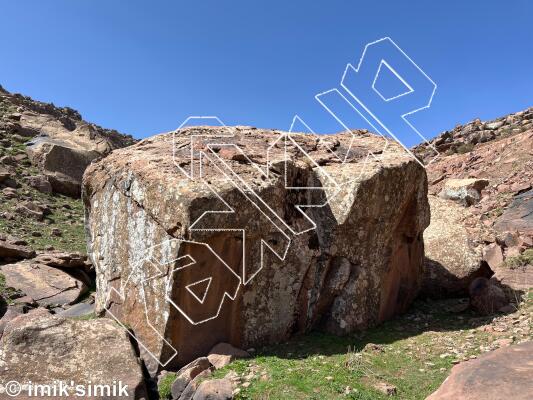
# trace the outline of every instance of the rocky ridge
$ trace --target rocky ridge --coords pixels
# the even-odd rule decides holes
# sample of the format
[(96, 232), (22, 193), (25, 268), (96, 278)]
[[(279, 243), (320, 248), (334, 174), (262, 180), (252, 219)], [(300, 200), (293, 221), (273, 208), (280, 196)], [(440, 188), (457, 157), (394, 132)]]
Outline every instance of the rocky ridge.
[(79, 198), (81, 180), (86, 167), (93, 161), (108, 154), (113, 150), (133, 144), (135, 141), (132, 137), (121, 134), (115, 130), (104, 129), (94, 124), (84, 121), (78, 112), (68, 107), (59, 108), (52, 104), (36, 101), (31, 98), (1, 90), (0, 95), (0, 141), (3, 145), (1, 154), (2, 164), (15, 166), (22, 162), (35, 166), (43, 175), (29, 179), (29, 184), (46, 193), (51, 191)]

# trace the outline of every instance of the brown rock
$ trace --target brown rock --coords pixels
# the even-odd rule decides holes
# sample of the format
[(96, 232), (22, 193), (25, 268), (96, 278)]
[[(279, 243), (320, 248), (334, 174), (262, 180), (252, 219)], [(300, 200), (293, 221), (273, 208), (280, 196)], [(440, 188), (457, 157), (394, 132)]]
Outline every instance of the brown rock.
[(505, 264), (503, 264), (498, 268), (496, 269), (493, 278), (499, 282), (505, 287), (515, 291), (520, 291), (525, 292), (533, 287), (533, 266), (529, 265), (521, 267), (515, 268), (511, 268)]
[(373, 385), (375, 389), (387, 396), (393, 396), (397, 394), (397, 389), (396, 387), (385, 382), (378, 382)]
[(16, 198), (17, 196), (17, 192), (15, 188), (7, 187), (1, 190), (4, 196), (8, 199)]
[(503, 290), (488, 279), (479, 277), (471, 283), (469, 290), (471, 306), (479, 313), (483, 315), (488, 315), (496, 312), (509, 303)]
[(50, 251), (45, 253), (41, 253), (36, 256), (34, 261), (40, 263), (45, 264), (49, 266), (60, 268), (73, 269), (78, 268), (82, 269), (86, 269), (88, 263), (86, 255), (78, 253), (73, 252), (71, 253), (55, 251)]
[(26, 245), (27, 243), (17, 238), (6, 236), (0, 234), (0, 259), (18, 259), (31, 258), (35, 256), (35, 252), (33, 249)]
[[(21, 125), (27, 127), (34, 127), (40, 131), (41, 136), (34, 139), (27, 149), (31, 162), (38, 167), (50, 182), (54, 192), (76, 197), (80, 196), (81, 182), (84, 171), (93, 160), (100, 158), (109, 153), (113, 149), (134, 143), (133, 139), (117, 134), (111, 137), (95, 126), (76, 122), (76, 127), (74, 131), (65, 128), (62, 123), (49, 116), (28, 114), (24, 113), (21, 119)], [(47, 136), (42, 136), (44, 130)]]
[[(69, 385), (72, 380), (77, 385), (99, 384), (112, 386), (114, 381), (127, 385), (127, 396), (117, 396), (83, 397), (89, 399), (103, 398), (110, 399), (146, 399), (146, 391), (141, 368), (127, 333), (111, 320), (103, 319), (86, 320), (64, 319), (48, 314), (38, 314), (32, 313), (19, 316), (9, 323), (0, 342), (0, 374), (6, 382), (12, 380), (28, 382), (35, 384), (49, 384), (55, 381), (63, 381)], [(16, 398), (27, 400), (32, 399), (26, 389)], [(80, 398), (74, 396), (60, 398)]]
[(11, 307), (7, 307), (7, 311), (1, 316), (0, 321), (0, 340), (2, 336), (5, 329), (5, 328), (9, 322), (18, 316), (22, 314), (22, 313), (18, 308), (10, 306)]
[(10, 178), (10, 173), (5, 167), (1, 166), (0, 167), (0, 183)]
[(207, 380), (202, 382), (198, 387), (193, 397), (193, 400), (229, 400), (233, 399), (233, 386), (231, 381), (226, 379), (215, 379), (213, 380)]
[(494, 225), (494, 229), (499, 232), (510, 231), (518, 231), (522, 234), (533, 236), (533, 189), (516, 196), (515, 197), (509, 206), (504, 212), (496, 221)]
[(503, 262), (503, 254), (500, 246), (496, 243), (492, 243), (488, 245), (483, 249), (483, 258), (488, 264), (493, 271), (500, 266)]
[(502, 348), (483, 355), (474, 360), (462, 363), (453, 367), (451, 374), (444, 382), (436, 392), (429, 396), (426, 400), (499, 400), (503, 399), (524, 400), (530, 400), (533, 389), (533, 342), (527, 342), (522, 344)]
[(207, 357), (200, 357), (180, 369), (176, 375), (176, 378), (172, 384), (171, 389), (172, 399), (178, 399), (189, 384), (197, 375), (204, 371), (209, 370), (213, 367)]
[(19, 263), (5, 265), (1, 267), (1, 272), (5, 277), (7, 287), (11, 287), (21, 291), (29, 296), (39, 304), (44, 306), (55, 305), (72, 304), (88, 289), (85, 281), (76, 278), (72, 275), (60, 269), (41, 263), (37, 259), (18, 262)]
[(40, 207), (34, 203), (29, 201), (25, 201), (16, 207), (16, 212), (21, 215), (38, 221), (42, 221), (44, 217), (44, 213), (41, 207)]
[(52, 186), (49, 181), (47, 176), (43, 175), (32, 175), (34, 176), (29, 176), (25, 178), (29, 186), (30, 186), (36, 189), (40, 192), (45, 193), (52, 193)]
[[(256, 347), (285, 340), (292, 334), (319, 327), (336, 334), (345, 334), (366, 328), (406, 310), (419, 291), (422, 275), (423, 249), (422, 232), (430, 221), (426, 193), (427, 183), (424, 169), (398, 145), (390, 143), (384, 151), (383, 138), (368, 134), (338, 134), (337, 153), (349, 157), (345, 164), (319, 146), (316, 135), (291, 134), (289, 139), (278, 132), (241, 127), (196, 127), (180, 130), (174, 140), (171, 134), (158, 135), (133, 146), (115, 151), (104, 160), (91, 164), (85, 174), (83, 196), (86, 209), (89, 252), (96, 270), (99, 290), (96, 298), (97, 312), (109, 306), (112, 314), (122, 316), (150, 352), (164, 363), (169, 355), (162, 336), (177, 349), (177, 357), (170, 362), (180, 366), (205, 354), (217, 343), (226, 342), (240, 348)], [(203, 156), (202, 178), (189, 179), (175, 164), (190, 172), (191, 164), (190, 137), (195, 134), (218, 136), (201, 140), (197, 145), (210, 154), (209, 160)], [(247, 154), (264, 154), (258, 164), (235, 157), (219, 159), (208, 147), (211, 142), (220, 147), (238, 145)], [(222, 198), (236, 213), (205, 213), (214, 210), (227, 210)], [(305, 218), (296, 205), (322, 205), (328, 201), (326, 206), (305, 208)], [(311, 185), (325, 190), (286, 189)], [(265, 174), (267, 150), (270, 158), (269, 173)], [(319, 169), (314, 159), (329, 160)], [(285, 140), (291, 157), (285, 164)], [(257, 197), (239, 188), (253, 188)], [(197, 175), (199, 158), (194, 158), (194, 170)], [(367, 156), (369, 151), (379, 154), (379, 159)], [(144, 277), (158, 276), (146, 284)], [(221, 169), (230, 175), (230, 181), (221, 174)], [(152, 359), (151, 371), (159, 366)], [(173, 159), (173, 141), (178, 149)], [(242, 237), (241, 229), (246, 229), (246, 241)], [(223, 136), (229, 130), (235, 137)], [(174, 305), (166, 299), (167, 293)]]
[(209, 353), (208, 358), (211, 364), (217, 369), (222, 368), (227, 365), (234, 360), (240, 358), (246, 358), (251, 357), (249, 353), (243, 350), (237, 348), (227, 343), (219, 343), (212, 348)]
[(195, 394), (198, 387), (204, 379), (208, 378), (211, 374), (211, 370), (205, 370), (200, 373), (190, 382), (182, 393), (179, 398), (179, 400), (192, 400), (194, 395)]
[(44, 142), (28, 147), (28, 151), (30, 155), (32, 163), (40, 168), (49, 181), (54, 192), (63, 194), (73, 197), (79, 197), (81, 189), (81, 181), (85, 170), (90, 163), (101, 156), (99, 152), (79, 148), (71, 147), (66, 143), (59, 144), (56, 140), (52, 143)]

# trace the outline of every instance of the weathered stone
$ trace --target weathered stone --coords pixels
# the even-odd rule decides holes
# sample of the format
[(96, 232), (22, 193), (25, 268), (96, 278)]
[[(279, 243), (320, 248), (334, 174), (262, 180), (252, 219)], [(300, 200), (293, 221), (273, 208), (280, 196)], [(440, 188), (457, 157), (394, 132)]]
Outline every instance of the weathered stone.
[(206, 370), (208, 370), (213, 367), (207, 357), (200, 357), (180, 369), (176, 375), (176, 378), (172, 384), (171, 389), (172, 399), (178, 399), (189, 384), (197, 375)]
[[(201, 127), (184, 129), (175, 135), (176, 155), (173, 159), (173, 138), (171, 134), (155, 136), (131, 147), (115, 151), (103, 161), (91, 164), (84, 178), (84, 198), (90, 255), (97, 273), (97, 312), (106, 308), (129, 324), (143, 344), (164, 363), (174, 353), (160, 338), (165, 337), (178, 353), (171, 363), (182, 365), (208, 352), (215, 343), (227, 342), (241, 349), (286, 340), (291, 334), (319, 327), (337, 334), (345, 334), (374, 325), (406, 309), (417, 294), (422, 279), (423, 247), (422, 232), (430, 221), (426, 195), (427, 182), (424, 169), (400, 147), (390, 142), (385, 150), (383, 138), (367, 134), (336, 134), (338, 157), (317, 146), (318, 140), (314, 135), (291, 134), (289, 139), (278, 132), (242, 127), (229, 128)], [(190, 134), (219, 136), (199, 143), (197, 148), (210, 154), (202, 168), (204, 179), (190, 179), (175, 166), (190, 170)], [(238, 157), (221, 149), (237, 142), (249, 157)], [(221, 199), (238, 212), (204, 214), (212, 210), (228, 210)], [(245, 256), (242, 260), (243, 239), (240, 229), (246, 229)], [(323, 205), (329, 200), (326, 206), (297, 209), (298, 204)], [(151, 371), (158, 367), (148, 355), (145, 359)], [(289, 189), (311, 185), (323, 190)], [(286, 163), (283, 140), (287, 142), (289, 158)], [(270, 172), (264, 174), (268, 151)], [(194, 267), (188, 267), (187, 255), (195, 261)], [(209, 141), (216, 144), (219, 150), (209, 148)], [(236, 137), (219, 137), (228, 131)], [(165, 299), (167, 294), (178, 308)], [(231, 179), (221, 176), (221, 168)], [(367, 157), (370, 151), (380, 156)], [(145, 279), (156, 276), (148, 285)]]
[(503, 264), (496, 269), (493, 278), (499, 282), (504, 288), (507, 288), (513, 291), (517, 291), (526, 292), (532, 288), (533, 288), (533, 265), (526, 265), (522, 267), (515, 268), (511, 268), (505, 264)]
[(2, 194), (8, 199), (16, 198), (17, 196), (17, 192), (15, 188), (7, 187), (2, 189)]
[(498, 129), (504, 125), (504, 121), (495, 121), (486, 124), (486, 128), (490, 130), (494, 130)]
[(19, 259), (30, 258), (34, 257), (36, 253), (31, 247), (27, 246), (26, 242), (20, 239), (0, 234), (0, 259)]
[(465, 206), (469, 206), (478, 202), (481, 198), (481, 191), (490, 183), (485, 179), (477, 179), (471, 178), (469, 179), (450, 179), (446, 180), (444, 187), (439, 196), (445, 199), (456, 201)]
[[(83, 398), (130, 399), (147, 399), (141, 367), (126, 332), (112, 321), (107, 319), (81, 320), (59, 318), (55, 316), (31, 313), (19, 316), (9, 323), (0, 342), (0, 376), (7, 382), (12, 380), (49, 385), (54, 381), (63, 382), (70, 387), (71, 382), (86, 387), (90, 384), (112, 385), (121, 382), (126, 387), (127, 396), (108, 395), (105, 391), (103, 396), (83, 396)], [(33, 398), (26, 389), (16, 398), (28, 400)], [(70, 396), (61, 398), (80, 398), (69, 392)]]
[(73, 269), (78, 268), (83, 269), (87, 269), (89, 264), (87, 260), (87, 256), (82, 254), (73, 252), (72, 253), (53, 251), (42, 253), (38, 254), (35, 258), (35, 262), (36, 262), (59, 268)]
[(483, 249), (483, 259), (487, 262), (489, 266), (493, 271), (500, 266), (503, 262), (503, 255), (501, 247), (496, 243), (492, 243), (488, 245)]
[(494, 229), (501, 232), (506, 231), (517, 231), (527, 235), (533, 236), (533, 189), (515, 196), (509, 207), (504, 212), (496, 221), (494, 225)]
[(43, 193), (52, 193), (52, 186), (49, 181), (47, 176), (43, 175), (32, 175), (34, 176), (29, 176), (24, 179), (27, 181), (28, 185), (34, 188)]
[(57, 313), (57, 315), (64, 318), (71, 317), (79, 317), (88, 316), (94, 314), (95, 308), (94, 303), (90, 303), (82, 302), (83, 303), (78, 303), (67, 309)]
[[(211, 374), (211, 370), (204, 370), (195, 377), (187, 386), (180, 396), (178, 400), (192, 400), (195, 393), (202, 380), (203, 380), (210, 376)], [(172, 399), (175, 400), (177, 399)]]
[(79, 197), (81, 191), (80, 186), (84, 171), (91, 162), (102, 155), (95, 151), (90, 151), (80, 148), (73, 148), (69, 147), (67, 142), (64, 146), (63, 143), (59, 144), (55, 139), (53, 143), (41, 140), (38, 143), (28, 147), (28, 151), (30, 155), (32, 163), (40, 168), (49, 181), (54, 192), (64, 194), (73, 197)]
[(193, 397), (193, 400), (229, 400), (233, 399), (233, 386), (231, 381), (226, 379), (213, 379), (204, 381), (199, 385)]
[(11, 175), (10, 173), (5, 167), (1, 166), (0, 167), (0, 183), (8, 179)]
[(472, 245), (473, 241), (463, 222), (467, 215), (467, 210), (453, 202), (433, 196), (428, 196), (431, 212), (431, 223), (424, 233), (425, 251), (426, 260), (424, 278), (422, 286), (422, 294), (432, 298), (439, 298), (451, 296), (467, 296), (470, 283), (478, 277), (489, 277), (493, 274), (486, 262), (483, 261), (481, 249)]
[(38, 221), (42, 221), (44, 217), (44, 212), (39, 206), (34, 203), (29, 201), (26, 201), (17, 206), (15, 211), (19, 214), (26, 217), (31, 218)]
[(7, 311), (1, 316), (0, 321), (0, 340), (3, 335), (5, 328), (9, 322), (18, 316), (22, 314), (22, 312), (16, 307), (7, 307)]
[(530, 341), (519, 345), (509, 346), (484, 354), (476, 359), (461, 363), (453, 367), (450, 375), (435, 393), (429, 396), (426, 400), (499, 400), (503, 399), (524, 400), (529, 400), (533, 391), (533, 342)]
[(387, 396), (393, 396), (397, 394), (397, 387), (386, 382), (376, 382), (373, 386), (374, 388), (383, 394)]
[(74, 277), (72, 273), (68, 273), (60, 269), (38, 262), (38, 260), (27, 260), (12, 264), (2, 266), (0, 270), (5, 277), (7, 287), (11, 287), (21, 291), (29, 296), (39, 304), (44, 306), (55, 305), (73, 304), (87, 289), (86, 283), (81, 279)]
[(471, 284), (469, 289), (470, 301), (472, 308), (482, 315), (489, 315), (496, 312), (509, 303), (509, 302), (503, 290), (488, 279), (480, 277), (475, 279)]
[(55, 192), (78, 198), (80, 192), (80, 187), (83, 174), (86, 168), (92, 161), (105, 155), (113, 149), (133, 143), (131, 138), (117, 136), (110, 140), (92, 125), (81, 124), (73, 131), (68, 130), (58, 121), (49, 116), (24, 114), (20, 123), (29, 126), (41, 123), (43, 118), (47, 120), (45, 126), (39, 127), (40, 136), (34, 139), (26, 148), (31, 161), (35, 165), (47, 176)]
[(212, 348), (208, 354), (208, 358), (211, 364), (217, 369), (222, 368), (230, 363), (234, 360), (240, 358), (246, 358), (251, 357), (249, 353), (243, 350), (237, 348), (227, 343), (219, 343)]

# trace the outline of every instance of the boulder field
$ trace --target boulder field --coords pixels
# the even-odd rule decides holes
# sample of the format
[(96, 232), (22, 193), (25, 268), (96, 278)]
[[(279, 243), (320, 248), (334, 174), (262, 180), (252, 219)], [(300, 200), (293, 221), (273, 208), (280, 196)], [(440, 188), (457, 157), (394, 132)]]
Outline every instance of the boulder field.
[(150, 372), (182, 366), (200, 356), (205, 356), (215, 344), (225, 342), (244, 349), (285, 340), (293, 334), (315, 328), (338, 334), (346, 334), (372, 326), (406, 310), (419, 291), (423, 275), (424, 251), (423, 232), (430, 222), (425, 169), (396, 144), (386, 144), (382, 137), (358, 131), (322, 136), (256, 129), (249, 127), (194, 127), (152, 137), (127, 148), (116, 150), (104, 159), (90, 165), (84, 176), (82, 197), (85, 205), (88, 249), (97, 274), (96, 309), (132, 329), (140, 343), (140, 351)]

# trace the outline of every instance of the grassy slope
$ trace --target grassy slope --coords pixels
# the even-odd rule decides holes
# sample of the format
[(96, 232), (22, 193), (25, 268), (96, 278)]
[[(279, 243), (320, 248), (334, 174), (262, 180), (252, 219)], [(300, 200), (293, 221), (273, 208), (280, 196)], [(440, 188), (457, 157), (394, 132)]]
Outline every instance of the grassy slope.
[[(533, 313), (533, 297), (530, 293), (528, 300), (513, 316), (479, 317), (468, 311), (454, 312), (453, 308), (458, 305), (456, 300), (433, 302), (418, 301), (409, 313), (368, 331), (364, 335), (341, 338), (325, 334), (315, 333), (295, 338), (287, 343), (261, 349), (253, 359), (236, 361), (214, 374), (221, 377), (234, 370), (240, 377), (253, 376), (249, 383), (239, 387), (238, 399), (384, 399), (388, 397), (374, 389), (374, 383), (385, 382), (397, 387), (396, 399), (423, 399), (435, 390), (444, 380), (455, 362), (479, 355), (483, 351), (487, 351), (496, 339), (514, 337), (514, 340), (532, 340), (531, 317)], [(511, 326), (501, 332), (494, 332), (484, 327), (488, 324), (498, 326), (502, 317)], [(514, 327), (513, 322), (526, 315), (528, 327), (526, 334)], [(379, 344), (380, 350), (363, 350), (368, 343)]]
[[(9, 234), (19, 237), (25, 240), (33, 247), (38, 250), (42, 250), (52, 245), (56, 250), (86, 252), (83, 224), (83, 208), (81, 200), (55, 194), (44, 194), (25, 184), (22, 174), (38, 175), (38, 170), (30, 164), (29, 160), (25, 159), (18, 164), (14, 178), (20, 186), (17, 190), (18, 197), (14, 199), (8, 199), (0, 190), (0, 213), (7, 212), (14, 214), (15, 218), (11, 220), (0, 217), (0, 233)], [(28, 200), (48, 205), (52, 212), (41, 222), (15, 214), (15, 208), (22, 200)], [(5, 139), (9, 140), (9, 145), (0, 145), (0, 157), (8, 155), (15, 156), (25, 153), (25, 142), (29, 138), (22, 138), (16, 135), (6, 135)], [(9, 102), (0, 103), (0, 113), (8, 113), (16, 111)], [(52, 236), (51, 232), (53, 228), (59, 228), (63, 234), (59, 237)], [(42, 235), (40, 236), (32, 236), (33, 231)]]

